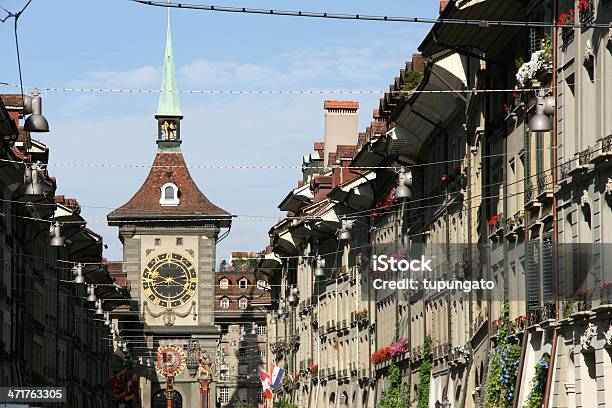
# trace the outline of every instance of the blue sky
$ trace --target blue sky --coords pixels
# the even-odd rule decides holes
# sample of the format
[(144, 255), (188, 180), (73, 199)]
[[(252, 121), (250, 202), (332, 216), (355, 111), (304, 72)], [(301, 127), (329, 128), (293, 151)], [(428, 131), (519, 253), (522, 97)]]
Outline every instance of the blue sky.
[[(311, 19), (172, 10), (173, 30), (178, 88), (186, 89), (278, 90), (283, 89), (387, 89), (431, 26), (425, 25)], [(25, 86), (159, 89), (166, 28), (166, 10), (134, 4), (126, 0), (34, 0), (20, 19), (20, 45)], [(50, 123), (51, 132), (37, 137), (51, 148), (50, 172), (58, 178), (58, 193), (78, 198), (90, 227), (104, 236), (108, 259), (121, 259), (121, 248), (116, 229), (105, 226), (106, 213), (127, 201), (146, 178), (148, 168), (69, 168), (65, 164), (82, 163), (151, 164), (155, 151), (156, 124), (153, 116), (157, 105), (157, 95), (66, 93), (48, 92), (44, 98), (44, 113)], [(300, 165), (302, 155), (312, 150), (312, 143), (323, 139), (323, 99), (350, 99), (360, 101), (360, 129), (365, 129), (381, 95), (301, 95), (283, 96), (195, 95), (181, 94), (183, 154), (190, 165), (270, 164), (275, 165)], [(211, 201), (234, 214), (282, 216), (276, 207), (301, 176), (299, 170), (192, 170), (192, 176)], [(440, 2), (433, 0), (337, 1), (222, 0), (210, 2), (202, 0), (202, 4), (353, 13), (436, 17)], [(267, 232), (273, 220), (235, 220), (230, 236), (219, 244), (217, 258), (227, 257), (232, 250), (262, 250), (268, 242)], [(0, 25), (0, 81), (18, 83), (18, 75), (11, 21)], [(26, 1), (0, 0), (0, 7), (18, 11)], [(0, 92), (9, 93), (15, 89), (0, 87)]]

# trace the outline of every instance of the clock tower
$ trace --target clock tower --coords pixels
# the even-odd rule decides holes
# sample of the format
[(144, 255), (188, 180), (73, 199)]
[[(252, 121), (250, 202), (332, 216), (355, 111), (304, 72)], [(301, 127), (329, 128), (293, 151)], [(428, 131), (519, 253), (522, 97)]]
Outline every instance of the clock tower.
[[(181, 122), (183, 118), (180, 108), (175, 76), (170, 18), (169, 12), (161, 93), (155, 117), (157, 124), (157, 151), (149, 173), (141, 187), (127, 203), (110, 213), (107, 218), (110, 226), (119, 226), (119, 237), (123, 245), (123, 271), (132, 283), (132, 299), (138, 303), (148, 350), (134, 347), (131, 358), (140, 356), (158, 358), (155, 354), (158, 350), (170, 350), (162, 356), (176, 360), (173, 370), (175, 396), (173, 408), (200, 406), (200, 386), (197, 380), (202, 371), (198, 364), (199, 356), (214, 356), (220, 333), (214, 324), (214, 274), (217, 239), (221, 230), (230, 227), (231, 215), (209, 201), (192, 179), (181, 151)], [(156, 375), (152, 370), (148, 379), (141, 381), (141, 396), (144, 407), (165, 406), (165, 379), (158, 368)], [(194, 356), (196, 363), (181, 363), (181, 356)], [(211, 404), (215, 393), (213, 381), (210, 391)]]

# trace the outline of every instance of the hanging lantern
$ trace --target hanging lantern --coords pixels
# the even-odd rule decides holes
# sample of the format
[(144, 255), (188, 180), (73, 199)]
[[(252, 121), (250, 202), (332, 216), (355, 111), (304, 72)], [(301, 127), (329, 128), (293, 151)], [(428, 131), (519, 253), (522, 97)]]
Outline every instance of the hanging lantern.
[(26, 166), (24, 177), (24, 183), (27, 185), (23, 194), (28, 195), (39, 196), (44, 195), (44, 189), (42, 185), (39, 180), (39, 174), (38, 172), (42, 167), (40, 163), (34, 163), (29, 166)]
[(257, 324), (255, 323), (253, 323), (251, 333), (252, 335), (256, 335), (257, 333)]
[(102, 302), (101, 300), (97, 300), (95, 303), (96, 308), (95, 313), (97, 315), (104, 315), (104, 311), (102, 306)]
[(325, 275), (325, 269), (324, 271), (325, 264), (325, 260), (323, 259), (319, 256), (317, 256), (316, 261), (316, 266), (314, 272), (314, 276), (317, 277), (324, 277)]
[(78, 263), (73, 269), (73, 273), (74, 277), (73, 282), (78, 284), (82, 284), (85, 283), (85, 279), (83, 275), (83, 267), (81, 263)]
[(341, 223), (341, 228), (338, 235), (338, 239), (341, 240), (350, 240), (351, 238), (351, 230), (353, 226), (354, 221), (350, 220), (343, 219)]
[(128, 351), (127, 342), (124, 341), (122, 347), (122, 351), (125, 353), (129, 352)]
[(535, 114), (531, 118), (529, 122), (529, 127), (531, 132), (547, 132), (552, 130), (552, 122), (550, 116), (554, 114), (555, 108), (555, 99), (551, 96), (545, 97), (539, 94), (536, 98)]
[(87, 289), (88, 297), (87, 296), (87, 301), (92, 302), (96, 302), (97, 298), (95, 294), (95, 286), (93, 285), (89, 285)]
[(49, 243), (50, 246), (57, 247), (63, 247), (65, 243), (64, 237), (61, 234), (61, 228), (60, 223), (56, 222), (50, 226), (50, 235), (51, 239)]
[(47, 120), (42, 114), (42, 99), (37, 89), (35, 89), (32, 97), (28, 96), (24, 98), (24, 106), (28, 107), (23, 111), (32, 112), (25, 121), (23, 128), (25, 131), (32, 132), (49, 132), (49, 125)]
[(412, 185), (412, 172), (410, 171), (406, 172), (402, 166), (398, 173), (398, 184), (395, 191), (395, 199), (411, 199), (412, 195), (411, 187)]
[(110, 319), (110, 312), (106, 311), (105, 313), (104, 311), (104, 325), (109, 326), (111, 326), (112, 323)]
[(290, 288), (290, 292), (287, 301), (288, 299), (289, 304), (293, 306), (297, 305), (299, 302), (299, 289), (296, 287), (292, 285)]
[(274, 324), (273, 325), (277, 324), (277, 319), (276, 312), (272, 312), (272, 316), (270, 320), (270, 324)]

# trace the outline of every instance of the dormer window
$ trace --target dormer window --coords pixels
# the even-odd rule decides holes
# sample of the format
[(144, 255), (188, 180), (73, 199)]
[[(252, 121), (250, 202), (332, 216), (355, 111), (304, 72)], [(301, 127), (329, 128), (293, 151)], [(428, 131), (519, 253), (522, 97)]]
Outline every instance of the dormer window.
[(177, 186), (172, 183), (165, 183), (161, 188), (161, 197), (159, 202), (163, 206), (175, 206), (179, 205), (179, 199), (178, 195), (179, 191)]

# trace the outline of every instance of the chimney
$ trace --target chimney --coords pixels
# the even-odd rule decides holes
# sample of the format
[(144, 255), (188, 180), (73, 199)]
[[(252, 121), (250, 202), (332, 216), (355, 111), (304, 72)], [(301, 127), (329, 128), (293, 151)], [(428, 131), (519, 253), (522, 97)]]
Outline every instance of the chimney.
[(358, 120), (357, 111), (360, 103), (351, 101), (324, 101), (325, 117), (324, 152), (324, 165), (327, 166), (330, 153), (335, 153), (338, 145), (354, 145), (358, 132)]

